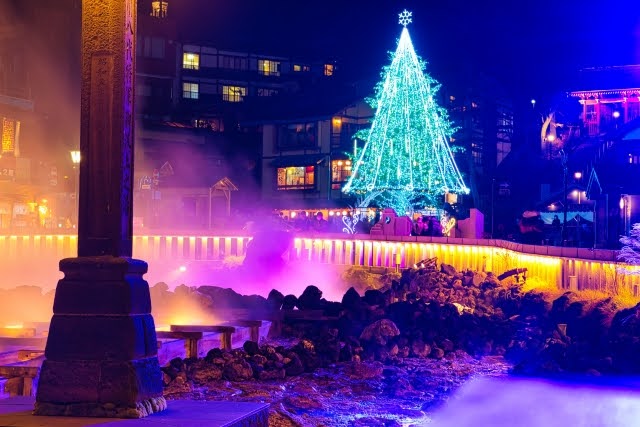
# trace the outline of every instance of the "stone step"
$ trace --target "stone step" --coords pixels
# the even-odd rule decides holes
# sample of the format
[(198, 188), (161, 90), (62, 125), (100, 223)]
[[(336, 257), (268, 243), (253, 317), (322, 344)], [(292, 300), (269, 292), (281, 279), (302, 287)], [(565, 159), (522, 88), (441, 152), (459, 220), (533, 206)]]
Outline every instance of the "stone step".
[(87, 426), (114, 427), (190, 427), (194, 426), (205, 427), (268, 427), (269, 405), (265, 403), (176, 400), (168, 401), (168, 410), (140, 419), (75, 418), (71, 417), (55, 417), (33, 416), (31, 412), (34, 404), (34, 398), (28, 397), (17, 397), (0, 400), (0, 426), (25, 427), (83, 427)]

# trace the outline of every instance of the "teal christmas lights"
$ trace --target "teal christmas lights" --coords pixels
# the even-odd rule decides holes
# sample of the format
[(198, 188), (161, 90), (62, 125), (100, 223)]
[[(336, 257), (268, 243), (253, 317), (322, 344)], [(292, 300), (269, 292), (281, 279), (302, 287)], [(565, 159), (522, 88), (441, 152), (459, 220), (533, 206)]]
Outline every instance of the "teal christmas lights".
[(425, 64), (417, 55), (406, 27), (411, 21), (411, 13), (405, 10), (399, 16), (399, 22), (404, 27), (390, 65), (383, 69), (383, 78), (376, 88), (376, 96), (372, 103), (376, 113), (370, 128), (364, 136), (365, 145), (355, 156), (353, 173), (342, 191), (348, 193), (363, 193), (379, 192), (382, 200), (402, 214), (417, 203), (423, 203), (424, 199), (433, 201), (444, 193), (469, 193), (453, 157), (448, 141), (455, 130), (449, 121), (447, 111), (436, 103), (434, 96), (439, 87), (436, 81), (425, 73)]

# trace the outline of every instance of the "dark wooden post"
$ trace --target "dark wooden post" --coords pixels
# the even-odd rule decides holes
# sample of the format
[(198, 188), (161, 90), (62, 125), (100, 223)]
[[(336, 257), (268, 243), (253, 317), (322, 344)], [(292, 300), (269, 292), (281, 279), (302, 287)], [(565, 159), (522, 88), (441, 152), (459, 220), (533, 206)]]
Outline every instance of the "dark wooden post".
[(78, 257), (60, 261), (60, 269), (64, 274), (56, 289), (52, 319), (37, 391), (34, 414), (51, 415), (139, 418), (167, 408), (162, 394), (162, 378), (157, 356), (157, 342), (148, 285), (143, 276), (147, 271), (147, 263), (132, 259), (132, 204), (134, 133), (134, 96), (136, 17), (136, 0), (82, 0), (82, 57), (81, 144)]

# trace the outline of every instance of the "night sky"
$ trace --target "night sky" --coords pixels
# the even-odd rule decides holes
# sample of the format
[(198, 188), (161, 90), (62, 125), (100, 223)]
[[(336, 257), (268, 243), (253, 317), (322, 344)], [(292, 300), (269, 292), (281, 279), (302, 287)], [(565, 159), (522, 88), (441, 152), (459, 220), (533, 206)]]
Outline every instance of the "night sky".
[(190, 23), (182, 35), (188, 39), (210, 38), (216, 45), (243, 48), (277, 54), (300, 53), (311, 58), (336, 57), (343, 73), (355, 80), (376, 81), (382, 66), (388, 63), (387, 51), (394, 50), (401, 28), (397, 23), (397, 14), (405, 8), (413, 12), (413, 23), (409, 28), (417, 53), (430, 63), (428, 71), (445, 85), (459, 71), (488, 73), (501, 81), (514, 97), (535, 97), (542, 99), (569, 88), (574, 82), (574, 72), (581, 67), (598, 65), (640, 63), (640, 7), (636, 1), (602, 0), (452, 0), (444, 1), (422, 0), (342, 0), (307, 1), (259, 0), (173, 0), (170, 7), (181, 21)]

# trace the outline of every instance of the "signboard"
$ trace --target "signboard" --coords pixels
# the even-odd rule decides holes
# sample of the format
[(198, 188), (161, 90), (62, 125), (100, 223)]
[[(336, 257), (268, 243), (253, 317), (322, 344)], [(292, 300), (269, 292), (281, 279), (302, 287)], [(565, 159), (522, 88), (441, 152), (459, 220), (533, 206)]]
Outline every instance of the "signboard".
[(58, 182), (58, 178), (57, 167), (53, 166), (52, 166), (50, 170), (49, 179), (49, 185), (52, 186), (57, 186)]
[(140, 180), (140, 189), (143, 190), (149, 190), (151, 189), (152, 181), (151, 177), (147, 176), (143, 176)]
[(0, 181), (12, 181), (15, 179), (16, 171), (16, 159), (11, 155), (7, 155), (9, 156), (4, 156), (0, 158)]

